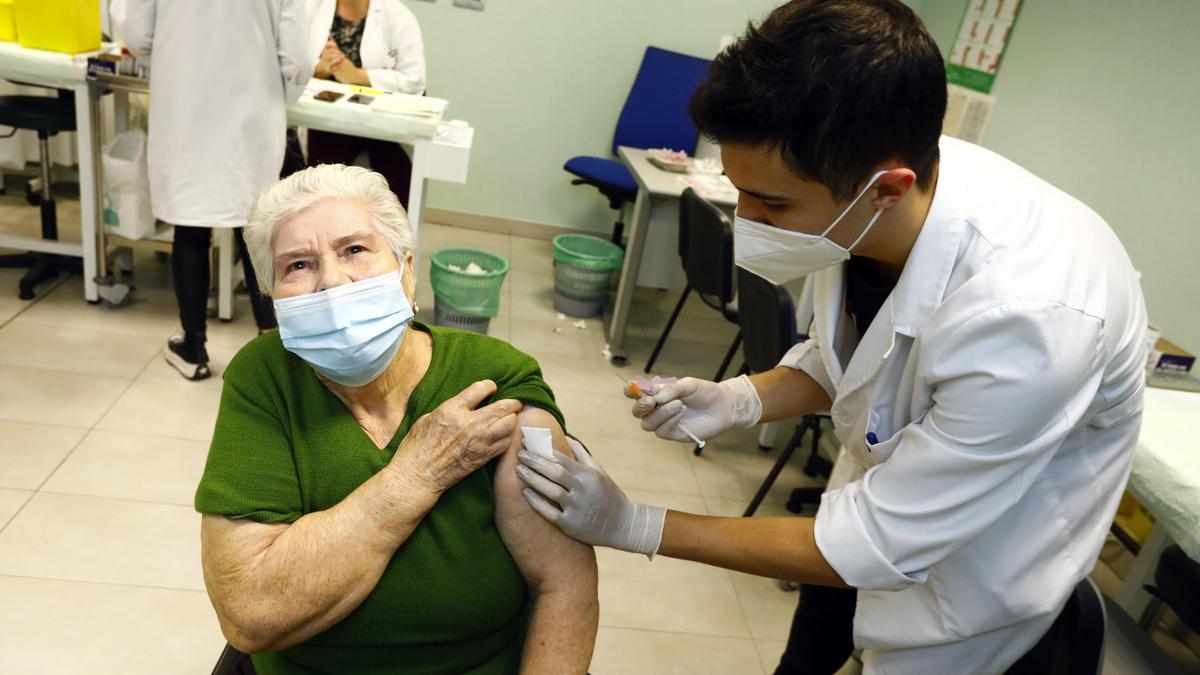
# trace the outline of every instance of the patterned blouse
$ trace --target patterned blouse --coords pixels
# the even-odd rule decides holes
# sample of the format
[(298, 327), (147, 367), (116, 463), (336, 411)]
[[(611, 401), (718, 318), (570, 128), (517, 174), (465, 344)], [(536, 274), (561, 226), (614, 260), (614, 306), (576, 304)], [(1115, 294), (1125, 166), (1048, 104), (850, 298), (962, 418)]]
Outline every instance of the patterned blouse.
[(335, 42), (346, 57), (358, 68), (362, 68), (360, 48), (363, 35), (366, 17), (356, 22), (348, 22), (335, 12), (331, 29), (330, 36)]

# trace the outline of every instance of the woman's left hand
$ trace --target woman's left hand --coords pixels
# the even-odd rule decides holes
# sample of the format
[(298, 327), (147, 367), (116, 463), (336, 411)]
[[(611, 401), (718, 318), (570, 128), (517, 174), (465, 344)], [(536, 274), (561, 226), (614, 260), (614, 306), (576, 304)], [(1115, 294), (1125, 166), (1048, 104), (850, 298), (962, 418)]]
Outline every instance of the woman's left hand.
[(335, 57), (330, 66), (330, 70), (335, 80), (345, 84), (350, 84), (369, 85), (370, 82), (364, 70), (355, 66), (353, 62), (343, 56)]
[(518, 454), (517, 474), (529, 487), (523, 494), (532, 508), (571, 537), (587, 544), (610, 547), (653, 557), (660, 545), (666, 510), (630, 500), (580, 443), (568, 437), (568, 442), (576, 460), (556, 454), (552, 457), (537, 456), (524, 447)]

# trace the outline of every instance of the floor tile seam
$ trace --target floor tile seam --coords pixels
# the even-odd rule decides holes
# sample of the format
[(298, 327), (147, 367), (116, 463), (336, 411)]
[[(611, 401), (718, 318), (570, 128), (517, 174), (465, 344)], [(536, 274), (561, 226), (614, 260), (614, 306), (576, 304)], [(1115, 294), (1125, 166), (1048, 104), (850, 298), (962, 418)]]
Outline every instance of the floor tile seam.
[(20, 309), (7, 319), (0, 321), (0, 330), (6, 327), (31, 308), (43, 300), (65, 283), (73, 275), (65, 275), (54, 282), (50, 289), (40, 296), (36, 296), (32, 301), (27, 301)]
[[(16, 518), (30, 501), (36, 496), (36, 490), (32, 491), (28, 490), (19, 490), (28, 493), (21, 504), (0, 526), (0, 534), (2, 534), (9, 524), (15, 520)], [(15, 490), (17, 488), (5, 488)]]
[(678, 631), (663, 629), (655, 629), (617, 625), (603, 621), (600, 621), (598, 625), (603, 628), (669, 635), (684, 636), (704, 638), (711, 638), (715, 637), (720, 638), (741, 640), (755, 642), (756, 638), (752, 637), (748, 632), (744, 635), (737, 635), (722, 633), (700, 633), (692, 631)]
[(0, 572), (0, 577), (6, 578), (29, 579), (59, 581), (84, 584), (93, 584), (129, 588), (139, 588), (185, 592), (207, 595), (207, 590), (185, 587), (154, 584), (130, 583), (91, 579), (84, 579), (66, 576), (20, 574), (8, 572)]
[(91, 499), (100, 499), (119, 502), (165, 506), (190, 509), (198, 516), (203, 515), (194, 511), (194, 502), (182, 503), (140, 498), (115, 496), (108, 494), (100, 494), (81, 492), (73, 492), (60, 489), (38, 489), (37, 495), (47, 495), (73, 497), (83, 497)]
[[(122, 391), (116, 396), (105, 410), (97, 417), (95, 421), (80, 438), (45, 477), (35, 490), (35, 494), (26, 501), (21, 510), (40, 492), (51, 479), (73, 455), (96, 427), (128, 391), (132, 388), (134, 381), (130, 380)], [(10, 524), (18, 514), (14, 514), (13, 519), (8, 520)]]

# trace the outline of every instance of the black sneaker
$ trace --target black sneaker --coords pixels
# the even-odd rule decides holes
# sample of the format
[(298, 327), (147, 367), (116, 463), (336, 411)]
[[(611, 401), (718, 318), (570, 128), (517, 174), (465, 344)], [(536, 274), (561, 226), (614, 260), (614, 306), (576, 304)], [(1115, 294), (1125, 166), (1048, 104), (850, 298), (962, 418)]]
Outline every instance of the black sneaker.
[(169, 338), (165, 354), (166, 361), (183, 375), (186, 379), (194, 381), (202, 380), (211, 376), (211, 372), (208, 366), (208, 357), (205, 347), (205, 334), (189, 334), (181, 331)]

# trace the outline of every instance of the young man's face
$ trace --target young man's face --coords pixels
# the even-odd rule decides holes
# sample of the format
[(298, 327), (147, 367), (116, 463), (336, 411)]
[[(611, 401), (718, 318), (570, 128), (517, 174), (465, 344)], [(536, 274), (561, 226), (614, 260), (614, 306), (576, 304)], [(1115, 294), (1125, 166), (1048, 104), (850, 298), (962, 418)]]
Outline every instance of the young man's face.
[[(721, 153), (726, 174), (739, 191), (738, 215), (746, 219), (805, 234), (820, 235), (835, 221), (850, 201), (838, 202), (825, 185), (801, 177), (788, 167), (778, 149), (765, 145), (746, 145), (722, 142)], [(865, 227), (876, 207), (873, 190), (862, 198), (828, 236), (836, 243), (847, 247)]]

